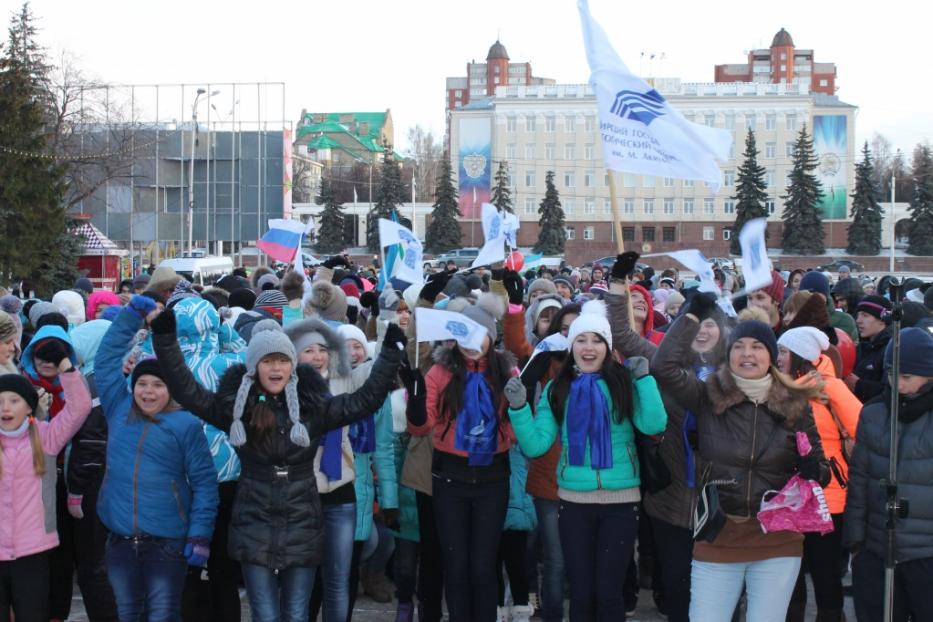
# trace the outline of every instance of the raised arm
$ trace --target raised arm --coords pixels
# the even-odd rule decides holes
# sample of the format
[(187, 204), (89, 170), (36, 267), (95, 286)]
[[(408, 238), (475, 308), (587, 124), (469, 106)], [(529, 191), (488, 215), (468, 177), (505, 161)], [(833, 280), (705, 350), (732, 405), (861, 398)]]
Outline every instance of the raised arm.
[(144, 318), (157, 308), (153, 300), (143, 296), (134, 296), (113, 322), (101, 340), (95, 362), (95, 380), (103, 411), (107, 419), (124, 414), (122, 403), (130, 399), (130, 393), (123, 371), (123, 361), (131, 346), (136, 333), (143, 324)]
[(699, 330), (699, 320), (688, 312), (676, 320), (668, 331), (650, 362), (651, 373), (655, 378), (661, 390), (674, 396), (681, 405), (687, 408), (696, 409), (705, 397), (705, 385), (695, 374), (689, 364), (693, 357), (691, 345)]
[[(40, 422), (40, 436), (43, 448), (48, 454), (58, 454), (81, 427), (91, 410), (91, 400), (89, 392), (82, 375), (66, 359), (60, 363), (59, 377), (65, 396), (65, 405), (58, 415), (48, 422)], [(67, 367), (69, 371), (64, 371), (61, 367)]]
[(613, 347), (623, 358), (641, 356), (650, 360), (657, 350), (657, 346), (643, 337), (632, 328), (631, 317), (631, 307), (628, 287), (622, 280), (612, 279), (609, 286), (609, 293), (603, 296), (607, 306), (608, 317), (612, 331)]

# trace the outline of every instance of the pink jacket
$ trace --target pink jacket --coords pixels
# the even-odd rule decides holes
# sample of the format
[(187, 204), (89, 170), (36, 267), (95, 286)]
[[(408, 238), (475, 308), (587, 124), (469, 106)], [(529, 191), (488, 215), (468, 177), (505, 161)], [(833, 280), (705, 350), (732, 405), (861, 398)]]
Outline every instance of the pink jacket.
[(2, 476), (0, 480), (0, 560), (7, 561), (52, 549), (59, 544), (56, 526), (56, 457), (83, 424), (91, 409), (91, 397), (80, 372), (74, 371), (59, 375), (65, 395), (66, 405), (53, 420), (38, 422), (41, 443), (46, 455), (46, 473), (42, 476), (35, 475), (33, 457), (28, 432), (17, 438), (0, 437), (2, 452)]

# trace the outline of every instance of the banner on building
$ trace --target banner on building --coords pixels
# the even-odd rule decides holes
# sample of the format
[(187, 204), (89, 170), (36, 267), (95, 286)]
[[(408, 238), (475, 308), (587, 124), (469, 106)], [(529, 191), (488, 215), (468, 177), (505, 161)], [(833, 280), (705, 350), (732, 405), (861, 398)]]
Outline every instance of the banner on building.
[(813, 134), (814, 152), (819, 161), (816, 173), (822, 184), (823, 196), (819, 205), (824, 219), (839, 220), (847, 218), (847, 171), (848, 165), (847, 120), (846, 115), (815, 115), (813, 119)]
[(482, 118), (460, 118), (459, 123), (459, 186), (458, 191), (460, 212), (465, 219), (476, 219), (480, 217), (482, 204), (491, 201), (491, 120), (487, 117)]

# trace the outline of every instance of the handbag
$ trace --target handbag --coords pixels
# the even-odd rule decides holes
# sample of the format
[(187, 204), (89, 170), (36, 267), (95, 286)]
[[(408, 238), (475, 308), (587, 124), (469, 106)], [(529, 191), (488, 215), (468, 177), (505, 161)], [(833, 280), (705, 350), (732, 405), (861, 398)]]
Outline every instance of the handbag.
[(636, 444), (637, 454), (640, 465), (640, 481), (645, 490), (651, 494), (656, 494), (662, 491), (670, 485), (672, 481), (671, 473), (661, 454), (661, 444), (664, 436), (656, 436), (646, 435), (636, 430)]
[(693, 534), (695, 540), (713, 542), (726, 524), (727, 518), (720, 505), (717, 485), (721, 482), (711, 481), (703, 486), (698, 495), (694, 513), (694, 525)]

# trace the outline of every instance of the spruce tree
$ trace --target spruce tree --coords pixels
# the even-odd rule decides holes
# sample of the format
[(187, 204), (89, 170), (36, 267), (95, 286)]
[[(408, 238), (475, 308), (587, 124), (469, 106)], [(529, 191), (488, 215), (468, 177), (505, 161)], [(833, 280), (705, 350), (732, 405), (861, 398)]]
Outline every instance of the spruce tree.
[(453, 182), (452, 168), (449, 157), (445, 155), (437, 179), (434, 204), (432, 208), (432, 219), (426, 231), (425, 238), (425, 249), (431, 253), (440, 253), (460, 247), (462, 234), (458, 220), (462, 215), (459, 209), (458, 195)]
[(20, 13), (12, 17), (7, 43), (0, 60), (0, 144), (8, 148), (0, 151), (0, 241), (0, 282), (8, 283), (15, 277), (28, 277), (43, 294), (71, 286), (76, 270), (76, 244), (64, 238), (68, 233), (68, 222), (64, 205), (64, 169), (47, 151), (52, 98), (48, 86), (48, 67), (43, 49), (36, 42), (36, 30), (28, 4), (24, 4)]
[(916, 255), (933, 255), (933, 158), (930, 147), (926, 145), (921, 145), (915, 150), (912, 168), (913, 193), (909, 208), (910, 213), (908, 254)]
[(876, 255), (880, 254), (881, 238), (882, 210), (878, 202), (879, 189), (875, 180), (874, 168), (867, 140), (863, 148), (863, 160), (856, 165), (855, 178), (855, 190), (852, 196), (853, 202), (851, 212), (853, 222), (848, 228), (848, 238), (847, 253), (853, 255)]
[(379, 252), (380, 243), (378, 222), (380, 218), (391, 219), (394, 211), (398, 217), (397, 206), (401, 204), (405, 199), (399, 164), (395, 157), (391, 146), (387, 146), (384, 153), (379, 186), (376, 193), (376, 200), (371, 211), (367, 215), (367, 247), (370, 252)]
[(492, 189), (491, 202), (498, 210), (510, 213), (514, 213), (511, 196), (511, 191), (508, 185), (508, 175), (507, 166), (505, 161), (500, 161), (499, 165), (494, 178), (495, 184)]
[(739, 234), (747, 221), (768, 216), (766, 203), (767, 197), (765, 176), (766, 172), (765, 168), (757, 163), (757, 156), (761, 152), (757, 151), (754, 131), (749, 128), (746, 139), (743, 164), (739, 166), (736, 178), (736, 195), (730, 197), (736, 201), (736, 218), (733, 226), (730, 247), (730, 253), (737, 255), (742, 253), (739, 241)]
[(325, 178), (321, 182), (320, 194), (315, 200), (316, 204), (324, 206), (317, 231), (317, 236), (315, 248), (318, 252), (326, 254), (333, 254), (345, 248), (345, 218), (342, 204), (338, 202), (331, 179)]
[(563, 253), (565, 248), (566, 234), (564, 226), (564, 213), (561, 206), (559, 195), (554, 183), (554, 171), (548, 171), (546, 175), (546, 190), (545, 197), (541, 202), (538, 211), (540, 215), (538, 240), (533, 249), (535, 253), (541, 253), (547, 255), (558, 255)]
[(825, 243), (819, 204), (823, 196), (822, 185), (814, 173), (818, 165), (818, 159), (813, 152), (813, 143), (804, 124), (796, 141), (789, 187), (786, 195), (781, 197), (784, 201), (784, 210), (782, 216), (784, 223), (782, 246), (785, 253), (798, 254), (820, 255), (825, 252)]

